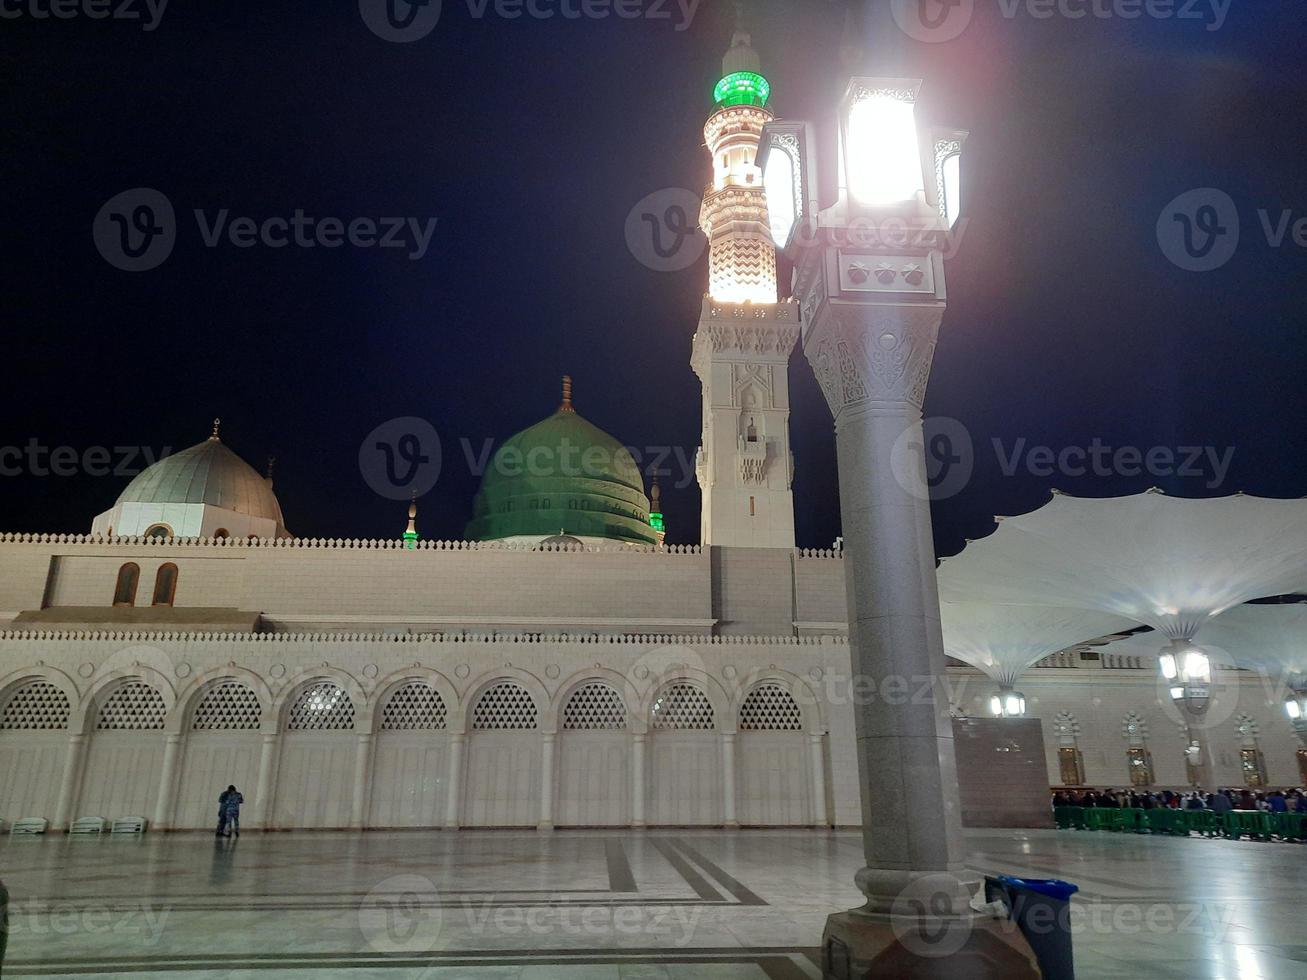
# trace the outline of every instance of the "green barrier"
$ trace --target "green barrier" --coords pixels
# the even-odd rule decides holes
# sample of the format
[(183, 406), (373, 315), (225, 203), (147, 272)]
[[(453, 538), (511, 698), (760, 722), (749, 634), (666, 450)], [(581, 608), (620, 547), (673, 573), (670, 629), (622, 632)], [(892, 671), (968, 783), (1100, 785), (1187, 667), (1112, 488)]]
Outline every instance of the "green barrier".
[(1272, 832), (1284, 840), (1291, 840), (1302, 841), (1307, 839), (1307, 813), (1290, 812), (1270, 813)]
[(1243, 836), (1264, 840), (1270, 840), (1272, 830), (1271, 813), (1262, 811), (1249, 811), (1235, 810), (1222, 815), (1222, 824), (1226, 835), (1232, 839), (1238, 840)]
[(1176, 834), (1186, 836), (1189, 832), (1189, 826), (1186, 820), (1186, 811), (1178, 810), (1163, 807), (1159, 807), (1151, 810), (1145, 811), (1148, 829), (1154, 833)]
[(1084, 825), (1087, 830), (1101, 830), (1110, 829), (1115, 821), (1117, 810), (1108, 808), (1086, 808), (1084, 812)]
[(1070, 829), (1073, 825), (1073, 816), (1071, 810), (1080, 808), (1074, 808), (1067, 806), (1058, 806), (1053, 808), (1053, 813), (1056, 827), (1059, 829)]
[(1117, 824), (1113, 829), (1124, 832), (1141, 833), (1146, 832), (1148, 828), (1146, 817), (1147, 811), (1141, 808), (1124, 808), (1118, 811), (1120, 815)]
[(1219, 836), (1222, 830), (1220, 815), (1212, 811), (1206, 810), (1185, 810), (1184, 814), (1188, 831), (1195, 832), (1207, 837)]

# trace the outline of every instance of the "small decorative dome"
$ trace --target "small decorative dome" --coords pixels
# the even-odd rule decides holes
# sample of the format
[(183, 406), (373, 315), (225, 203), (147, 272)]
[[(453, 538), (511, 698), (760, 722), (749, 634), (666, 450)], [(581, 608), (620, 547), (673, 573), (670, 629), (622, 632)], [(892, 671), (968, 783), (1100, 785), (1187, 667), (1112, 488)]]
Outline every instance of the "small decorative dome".
[(571, 405), (570, 377), (564, 379), (563, 403), (553, 415), (507, 439), (496, 452), (482, 482), (465, 536), (471, 540), (526, 538), (537, 544), (547, 537), (602, 538), (628, 543), (656, 544), (656, 536), (649, 523), (649, 502), (644, 492), (642, 476), (630, 452), (620, 442), (579, 415)]

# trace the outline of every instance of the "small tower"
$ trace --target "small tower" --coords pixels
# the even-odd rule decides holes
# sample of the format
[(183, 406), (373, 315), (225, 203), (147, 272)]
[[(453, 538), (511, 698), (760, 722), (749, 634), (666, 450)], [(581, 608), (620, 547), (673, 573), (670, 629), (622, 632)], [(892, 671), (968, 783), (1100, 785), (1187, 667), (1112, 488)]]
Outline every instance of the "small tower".
[(703, 424), (695, 471), (702, 491), (701, 543), (720, 546), (794, 548), (794, 527), (789, 419), (788, 361), (800, 333), (797, 305), (777, 299), (776, 249), (770, 239), (764, 189), (757, 156), (762, 129), (774, 117), (767, 105), (771, 89), (737, 8), (737, 26), (723, 62), (723, 76), (714, 89), (715, 108), (703, 130), (712, 161), (712, 181), (705, 194), (699, 223), (709, 242), (709, 286), (694, 339), (691, 365), (701, 382)]
[(417, 513), (416, 498), (416, 492), (415, 492), (410, 503), (408, 510), (408, 522), (407, 527), (403, 535), (404, 549), (415, 549), (418, 539), (418, 534), (416, 526), (416, 517)]
[(657, 544), (661, 547), (664, 543), (666, 535), (664, 518), (661, 507), (661, 492), (656, 476), (652, 483), (650, 498), (651, 506), (649, 517), (649, 522), (657, 537)]

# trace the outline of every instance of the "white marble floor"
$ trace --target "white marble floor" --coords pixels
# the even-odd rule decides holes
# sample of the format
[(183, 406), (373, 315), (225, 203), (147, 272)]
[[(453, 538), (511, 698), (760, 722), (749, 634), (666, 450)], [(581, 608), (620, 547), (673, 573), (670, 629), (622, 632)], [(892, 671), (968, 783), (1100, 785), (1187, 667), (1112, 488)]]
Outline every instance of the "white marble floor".
[[(0, 843), (0, 873), (11, 892), (12, 926), (4, 976), (322, 979), (329, 977), (515, 980), (765, 980), (817, 978), (816, 949), (827, 913), (859, 904), (851, 878), (861, 864), (860, 837), (854, 833), (651, 831), (629, 832), (292, 833), (216, 842), (208, 835), (154, 835), (139, 839), (8, 839)], [(1072, 906), (1079, 979), (1307, 980), (1307, 909), (1302, 900), (1307, 848), (1291, 844), (1167, 838), (1068, 831), (986, 831), (967, 834), (972, 865), (980, 870), (1065, 878), (1082, 887)]]

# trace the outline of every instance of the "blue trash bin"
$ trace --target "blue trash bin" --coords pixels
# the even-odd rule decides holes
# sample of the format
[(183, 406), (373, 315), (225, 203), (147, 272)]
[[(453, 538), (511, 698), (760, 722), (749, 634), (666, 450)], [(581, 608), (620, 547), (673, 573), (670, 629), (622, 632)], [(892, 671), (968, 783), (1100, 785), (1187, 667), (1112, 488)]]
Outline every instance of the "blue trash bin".
[(1070, 897), (1079, 890), (1077, 885), (1055, 879), (1036, 879), (999, 875), (985, 877), (986, 902), (1000, 897), (1009, 908), (1009, 916), (1023, 933), (1036, 957), (1044, 980), (1075, 980), (1069, 912)]

